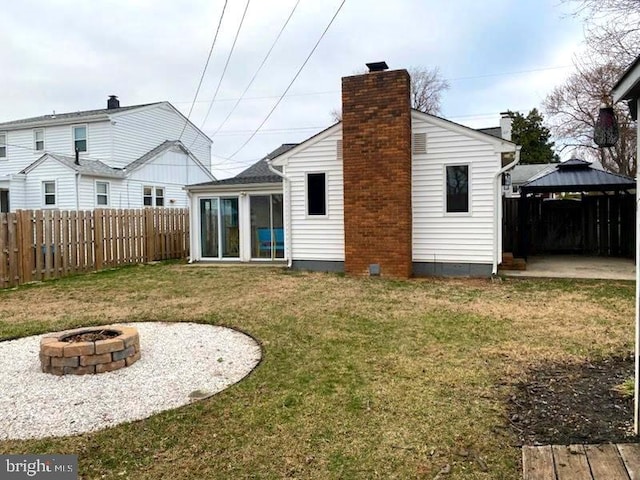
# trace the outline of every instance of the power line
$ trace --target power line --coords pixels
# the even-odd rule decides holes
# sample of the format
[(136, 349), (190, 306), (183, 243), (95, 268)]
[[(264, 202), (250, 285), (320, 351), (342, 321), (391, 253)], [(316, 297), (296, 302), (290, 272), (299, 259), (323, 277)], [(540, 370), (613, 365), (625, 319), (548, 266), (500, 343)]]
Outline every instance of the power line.
[[(564, 66), (547, 67), (543, 67), (535, 69), (518, 71), (494, 73), (485, 74), (473, 76), (457, 77), (446, 78), (445, 81), (451, 81), (475, 79), (481, 78), (492, 77), (515, 75), (545, 71), (571, 68), (573, 65), (562, 65)], [(305, 96), (330, 95), (333, 94), (340, 93), (340, 90), (329, 90), (326, 91), (291, 93), (287, 95), (288, 97)], [(244, 97), (243, 100), (265, 100), (279, 98), (279, 95), (266, 95), (264, 96)], [(226, 98), (216, 99), (217, 102), (230, 102), (237, 101), (239, 98), (234, 97), (232, 98)], [(191, 103), (190, 101), (172, 101), (173, 104), (182, 104)], [(200, 100), (195, 103), (204, 103), (212, 101), (207, 99), (208, 100)]]
[(320, 37), (303, 63), (285, 90), (273, 107), (257, 128), (250, 136), (229, 158), (230, 159), (236, 155), (253, 139), (256, 134), (266, 122), (268, 120), (287, 93), (304, 68), (315, 51), (329, 29), (347, 0), (342, 0), (342, 1), (338, 8)]
[(211, 58), (218, 36), (225, 12), (228, 1), (229, 0), (225, 0), (222, 11), (211, 46), (208, 54), (206, 62), (204, 67), (190, 108), (183, 127), (179, 137), (179, 141), (183, 135), (192, 113), (208, 67), (209, 62)]
[[(241, 20), (237, 30), (230, 50), (228, 55), (221, 75), (212, 99), (206, 114), (202, 123), (202, 129), (210, 113), (216, 98), (225, 75), (237, 41), (243, 24), (245, 19), (248, 8), (251, 0), (247, 0), (247, 2), (241, 18)], [(192, 143), (190, 147), (194, 144)]]
[(226, 123), (238, 106), (248, 91), (263, 67), (281, 36), (284, 30), (292, 17), (300, 2), (300, 0), (297, 1), (268, 51), (261, 63), (248, 84), (224, 120), (212, 134), (211, 137), (215, 136)]

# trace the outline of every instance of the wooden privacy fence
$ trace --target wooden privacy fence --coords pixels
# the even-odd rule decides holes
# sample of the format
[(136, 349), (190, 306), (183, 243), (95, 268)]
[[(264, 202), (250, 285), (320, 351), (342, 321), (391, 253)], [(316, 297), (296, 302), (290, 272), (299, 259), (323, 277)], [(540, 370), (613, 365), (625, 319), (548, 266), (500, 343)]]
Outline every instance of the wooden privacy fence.
[(67, 275), (159, 260), (186, 258), (188, 254), (189, 240), (189, 217), (187, 209), (148, 209), (138, 210), (97, 209), (93, 211), (22, 210), (14, 213), (0, 213), (0, 289), (29, 282), (63, 277)]
[(517, 256), (560, 253), (573, 253), (591, 255), (634, 258), (635, 252), (635, 195), (584, 195), (576, 199), (548, 199), (533, 197), (528, 197), (523, 220), (520, 216), (522, 204), (520, 199), (504, 199), (503, 207), (503, 251), (512, 252)]

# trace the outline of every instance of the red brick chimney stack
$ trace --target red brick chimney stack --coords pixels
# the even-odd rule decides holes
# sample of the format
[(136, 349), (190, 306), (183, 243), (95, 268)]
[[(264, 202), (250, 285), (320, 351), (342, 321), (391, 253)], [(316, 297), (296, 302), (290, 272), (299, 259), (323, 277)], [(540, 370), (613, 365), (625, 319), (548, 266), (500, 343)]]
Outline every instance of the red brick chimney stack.
[(412, 217), (411, 194), (411, 124), (410, 77), (406, 70), (385, 71), (387, 67), (383, 61), (375, 64), (369, 64), (370, 73), (342, 78), (342, 116), (344, 195), (345, 251), (345, 272), (354, 275), (376, 275), (405, 278), (412, 275)]

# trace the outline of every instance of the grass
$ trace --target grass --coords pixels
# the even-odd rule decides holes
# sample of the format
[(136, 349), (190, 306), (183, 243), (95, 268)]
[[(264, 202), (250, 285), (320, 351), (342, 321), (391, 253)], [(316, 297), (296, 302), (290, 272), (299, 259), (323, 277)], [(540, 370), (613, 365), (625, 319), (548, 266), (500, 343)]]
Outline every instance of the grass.
[(448, 464), (451, 479), (519, 479), (520, 473), (519, 452), (505, 412), (512, 383), (523, 377), (531, 365), (545, 360), (568, 361), (627, 354), (633, 349), (634, 283), (556, 280), (507, 280), (503, 281), (428, 279), (403, 282), (378, 279), (355, 279), (337, 275), (286, 272), (279, 269), (228, 267), (195, 267), (164, 263), (88, 275), (0, 292), (0, 340), (78, 326), (129, 321), (189, 321), (232, 326), (252, 334), (263, 343), (264, 360), (248, 378), (214, 397), (143, 420), (96, 433), (64, 438), (0, 442), (0, 453), (78, 453), (82, 479), (219, 479), (374, 479), (431, 479)]

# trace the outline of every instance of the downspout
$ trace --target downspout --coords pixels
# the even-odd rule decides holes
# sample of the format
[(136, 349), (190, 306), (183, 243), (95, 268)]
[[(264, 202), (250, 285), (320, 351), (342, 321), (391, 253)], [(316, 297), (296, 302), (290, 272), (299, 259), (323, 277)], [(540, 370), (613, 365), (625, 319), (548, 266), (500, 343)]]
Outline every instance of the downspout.
[(494, 188), (496, 204), (496, 208), (494, 210), (494, 232), (495, 246), (493, 256), (492, 275), (497, 275), (498, 269), (499, 259), (502, 253), (500, 250), (502, 249), (502, 204), (501, 181), (502, 174), (509, 170), (519, 163), (521, 146), (517, 145), (514, 152), (515, 154), (515, 160), (502, 168), (495, 174), (494, 181)]
[(80, 211), (79, 189), (79, 185), (81, 176), (80, 172), (76, 172), (76, 183), (75, 187), (76, 199), (76, 212)]
[(290, 183), (287, 185), (285, 184), (291, 180), (286, 175), (274, 168), (270, 159), (266, 160), (269, 171), (282, 178), (285, 188), (286, 193), (285, 204), (285, 253), (287, 257), (287, 267), (292, 268), (291, 226), (290, 189)]
[(189, 237), (190, 241), (190, 252), (189, 256), (188, 263), (189, 264), (193, 263), (194, 253), (194, 243), (195, 243), (193, 234), (196, 230), (194, 229), (194, 225), (196, 222), (194, 213), (194, 209), (192, 203), (192, 194), (190, 190), (186, 189), (185, 188), (188, 199), (189, 213), (189, 220), (190, 224), (189, 228), (191, 233)]

